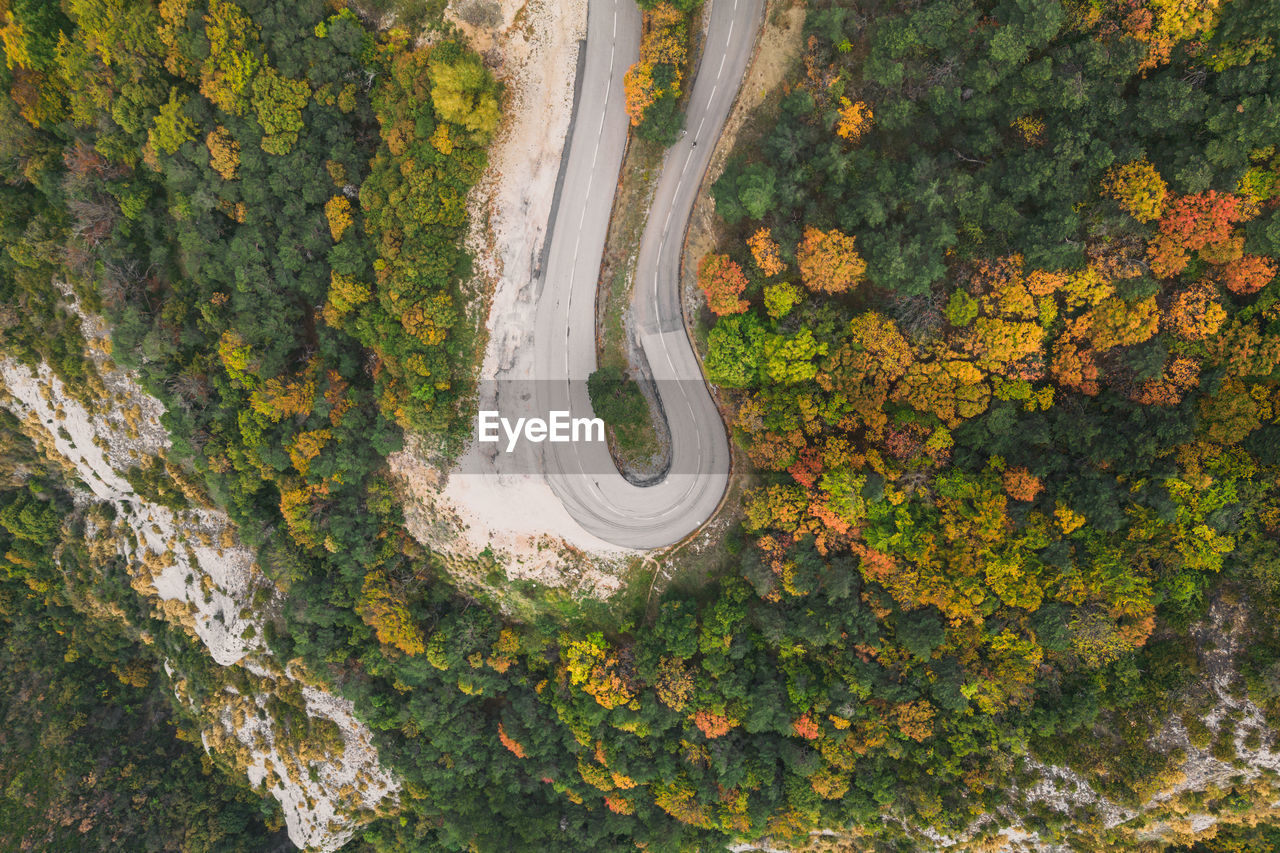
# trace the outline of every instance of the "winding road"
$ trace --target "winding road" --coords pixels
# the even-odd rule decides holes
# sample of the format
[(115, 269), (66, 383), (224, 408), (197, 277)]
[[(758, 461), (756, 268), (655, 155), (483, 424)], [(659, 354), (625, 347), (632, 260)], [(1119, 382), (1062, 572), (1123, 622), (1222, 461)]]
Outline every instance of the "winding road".
[[(643, 351), (656, 383), (671, 435), (671, 465), (664, 480), (642, 488), (627, 481), (617, 471), (604, 444), (583, 442), (540, 445), (542, 470), (552, 490), (576, 521), (600, 539), (629, 548), (654, 548), (676, 543), (697, 529), (713, 514), (727, 486), (731, 457), (725, 429), (705, 382), (683, 322), (680, 292), (680, 264), (686, 227), (703, 177), (746, 70), (763, 10), (763, 0), (712, 0), (703, 56), (688, 104), (685, 133), (667, 152), (638, 255), (632, 309)], [(642, 20), (633, 0), (590, 0), (584, 70), (560, 203), (552, 215), (552, 238), (542, 279), (534, 332), (534, 412), (569, 411), (573, 417), (591, 416), (585, 380), (596, 369), (595, 298), (610, 214), (628, 131), (623, 76), (638, 55)]]

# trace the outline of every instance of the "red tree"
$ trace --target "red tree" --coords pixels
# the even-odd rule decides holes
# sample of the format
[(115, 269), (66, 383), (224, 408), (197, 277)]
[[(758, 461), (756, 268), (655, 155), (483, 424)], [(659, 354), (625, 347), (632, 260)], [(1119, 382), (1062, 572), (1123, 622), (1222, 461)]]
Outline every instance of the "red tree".
[(798, 735), (806, 739), (811, 740), (816, 739), (821, 736), (821, 730), (815, 721), (811, 718), (809, 714), (805, 714), (793, 721), (792, 726)]
[(717, 315), (739, 314), (745, 311), (749, 304), (744, 300), (740, 299), (740, 295), (747, 286), (747, 280), (739, 265), (726, 255), (710, 253), (704, 256), (699, 267), (698, 280), (707, 300), (708, 308)]
[(1170, 238), (1178, 245), (1188, 250), (1199, 250), (1211, 244), (1221, 243), (1230, 238), (1233, 223), (1249, 219), (1244, 197), (1211, 190), (1200, 194), (1179, 197), (1169, 204), (1160, 222), (1160, 232)]
[(1253, 255), (1246, 255), (1225, 265), (1222, 271), (1222, 283), (1233, 293), (1244, 295), (1255, 293), (1271, 281), (1277, 273), (1278, 267), (1274, 260), (1263, 256)]

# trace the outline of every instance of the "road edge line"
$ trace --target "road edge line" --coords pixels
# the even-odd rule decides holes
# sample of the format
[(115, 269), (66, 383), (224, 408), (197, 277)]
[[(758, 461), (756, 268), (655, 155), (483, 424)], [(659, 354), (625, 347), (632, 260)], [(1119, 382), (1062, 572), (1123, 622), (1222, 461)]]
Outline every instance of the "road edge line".
[[(681, 317), (704, 384), (714, 402), (728, 439), (730, 462), (725, 489), (711, 515), (696, 529), (668, 548), (673, 550), (682, 546), (692, 539), (721, 514), (732, 490), (731, 485), (735, 474), (740, 473), (740, 452), (736, 449), (732, 431), (724, 417), (723, 402), (717, 388), (707, 379), (704, 362), (697, 348), (685, 302), (685, 261), (688, 250), (689, 232), (692, 226), (692, 211), (682, 233), (677, 285)], [(736, 93), (725, 119), (725, 125), (731, 119), (740, 102), (747, 79), (759, 54), (765, 21), (773, 3), (769, 0), (764, 0), (758, 20), (750, 57), (746, 65)], [(694, 197), (695, 209), (698, 199), (710, 193), (707, 181), (714, 160), (715, 148), (699, 181), (699, 185)], [(726, 129), (722, 125), (715, 144), (717, 149)]]
[(564, 144), (562, 148), (557, 177), (547, 222), (547, 227), (539, 253), (538, 265), (533, 274), (534, 280), (542, 280), (544, 276), (558, 216), (566, 173), (572, 147), (574, 133), (580, 105), (587, 53), (587, 38), (578, 39), (578, 49), (574, 88), (574, 98)]

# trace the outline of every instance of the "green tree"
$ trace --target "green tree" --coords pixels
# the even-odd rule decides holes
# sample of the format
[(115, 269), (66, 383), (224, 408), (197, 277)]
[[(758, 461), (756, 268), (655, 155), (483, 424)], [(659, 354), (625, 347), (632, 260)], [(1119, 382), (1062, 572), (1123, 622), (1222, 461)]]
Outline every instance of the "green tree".
[(287, 78), (266, 64), (255, 77), (252, 84), (252, 103), (258, 122), (264, 131), (261, 146), (265, 152), (275, 155), (286, 155), (293, 148), (303, 127), (302, 112), (312, 93), (306, 81)]
[(591, 373), (587, 383), (588, 391), (594, 413), (610, 426), (617, 427), (636, 423), (649, 417), (648, 407), (637, 383), (617, 367), (604, 366)]
[(157, 150), (169, 155), (175, 154), (183, 144), (194, 140), (197, 128), (196, 124), (186, 115), (185, 110), (188, 100), (185, 96), (180, 95), (176, 88), (171, 88), (168, 101), (161, 106), (152, 127), (148, 132), (148, 140), (151, 146)]

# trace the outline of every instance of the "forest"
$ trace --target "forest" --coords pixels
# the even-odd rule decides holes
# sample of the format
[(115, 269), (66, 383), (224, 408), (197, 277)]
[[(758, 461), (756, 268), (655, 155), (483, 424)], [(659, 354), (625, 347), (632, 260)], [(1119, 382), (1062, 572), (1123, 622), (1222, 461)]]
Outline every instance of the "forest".
[[(5, 411), (0, 417), (5, 429), (0, 455), (5, 473), (0, 484), (0, 666), (5, 674), (0, 686), (4, 733), (0, 740), (0, 846), (4, 850), (75, 850), (198, 851), (202, 853), (291, 850), (277, 806), (222, 772), (199, 748), (199, 723), (174, 705), (172, 691), (159, 675), (161, 656), (195, 672), (201, 668), (202, 653), (160, 621), (144, 616), (121, 565), (107, 577), (91, 569), (82, 518), (63, 523), (73, 512), (72, 499)], [(145, 645), (137, 626), (156, 639)], [(128, 615), (123, 623), (112, 611), (117, 607)]]
[[(501, 86), (428, 4), (416, 8), (435, 34), (420, 46), (403, 29), (380, 30), (346, 4), (305, 0), (2, 0), (0, 351), (26, 364), (46, 363), (79, 395), (99, 388), (72, 302), (109, 318), (113, 355), (166, 404), (172, 474), (146, 474), (149, 496), (224, 507), (283, 596), (265, 637), (279, 660), (299, 659), (354, 703), (404, 787), (395, 814), (365, 826), (349, 851), (714, 849), (761, 836), (792, 843), (821, 828), (853, 833), (872, 850), (917, 850), (918, 830), (990, 840), (1009, 825), (1085, 850), (1128, 849), (1123, 826), (1025, 801), (1029, 759), (1069, 767), (1117, 804), (1143, 804), (1178, 761), (1149, 740), (1167, 718), (1185, 713), (1199, 658), (1192, 627), (1223, 597), (1250, 603), (1241, 688), (1280, 727), (1279, 399), (1280, 5), (1272, 0), (961, 0), (810, 3), (800, 71), (713, 188), (724, 240), (698, 264), (707, 375), (720, 389), (752, 485), (725, 546), (734, 568), (696, 589), (675, 585), (648, 611), (513, 619), (451, 585), (438, 557), (408, 535), (384, 462), (409, 430), (456, 450), (464, 425), (478, 341), (467, 320), (466, 201), (500, 116)], [(212, 666), (182, 633), (146, 615), (118, 565), (88, 560), (93, 513), (4, 417), (1, 512), (5, 738), (0, 743), (6, 842), (162, 849), (220, 850), (279, 835), (279, 815), (201, 751), (193, 724), (164, 691), (163, 660), (198, 685)], [(639, 133), (674, 134), (690, 9), (655, 5), (628, 102)], [(1194, 804), (1209, 814), (1242, 815), (1276, 797), (1242, 778)], [(1270, 829), (1243, 826), (1192, 850), (1266, 850)], [(37, 749), (64, 772), (36, 776)]]

